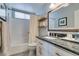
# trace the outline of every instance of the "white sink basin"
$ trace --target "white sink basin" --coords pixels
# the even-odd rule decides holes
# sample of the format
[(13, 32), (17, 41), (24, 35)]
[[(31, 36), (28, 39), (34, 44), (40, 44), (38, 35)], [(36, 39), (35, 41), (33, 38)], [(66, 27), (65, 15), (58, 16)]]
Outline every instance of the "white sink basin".
[(58, 38), (52, 37), (44, 37), (42, 38), (51, 39), (56, 39)]

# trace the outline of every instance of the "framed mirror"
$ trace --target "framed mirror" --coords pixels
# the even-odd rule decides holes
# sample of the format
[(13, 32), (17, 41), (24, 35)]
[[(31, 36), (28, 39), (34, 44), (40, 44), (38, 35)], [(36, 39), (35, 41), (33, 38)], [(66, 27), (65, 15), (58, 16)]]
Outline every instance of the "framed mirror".
[(66, 31), (79, 31), (79, 23), (78, 25), (79, 19), (79, 3), (71, 3), (67, 6), (64, 6), (61, 8), (54, 10), (56, 11), (53, 10), (49, 11), (48, 14), (48, 31), (56, 31), (54, 30), (58, 31), (56, 30), (61, 31), (59, 30), (63, 31), (61, 30)]

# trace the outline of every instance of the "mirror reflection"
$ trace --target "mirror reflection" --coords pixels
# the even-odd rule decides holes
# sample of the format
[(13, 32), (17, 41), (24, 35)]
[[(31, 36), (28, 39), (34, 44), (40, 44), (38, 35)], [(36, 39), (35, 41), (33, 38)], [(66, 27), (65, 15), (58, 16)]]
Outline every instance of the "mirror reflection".
[(78, 23), (79, 19), (78, 21), (79, 17), (79, 3), (72, 3), (68, 4), (61, 4), (60, 6), (56, 6), (58, 7), (53, 9), (53, 7), (51, 13), (50, 11), (48, 15), (50, 16), (47, 18), (49, 18), (48, 21), (49, 19), (48, 24), (48, 28), (49, 30), (60, 29), (79, 29), (79, 24)]

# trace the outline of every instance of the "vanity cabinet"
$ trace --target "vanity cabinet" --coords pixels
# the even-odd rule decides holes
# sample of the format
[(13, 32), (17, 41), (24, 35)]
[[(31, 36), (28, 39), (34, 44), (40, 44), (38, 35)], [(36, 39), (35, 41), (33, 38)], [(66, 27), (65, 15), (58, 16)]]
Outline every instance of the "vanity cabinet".
[(38, 40), (37, 51), (37, 55), (42, 56), (74, 56), (77, 55), (67, 50), (55, 45), (48, 42), (42, 40)]
[(48, 50), (49, 50), (48, 46), (49, 46), (47, 42), (40, 40), (38, 40), (37, 51), (37, 55), (40, 56), (48, 56), (49, 55)]
[(76, 55), (72, 53), (62, 48), (61, 48), (49, 43), (49, 55), (52, 56), (73, 56)]

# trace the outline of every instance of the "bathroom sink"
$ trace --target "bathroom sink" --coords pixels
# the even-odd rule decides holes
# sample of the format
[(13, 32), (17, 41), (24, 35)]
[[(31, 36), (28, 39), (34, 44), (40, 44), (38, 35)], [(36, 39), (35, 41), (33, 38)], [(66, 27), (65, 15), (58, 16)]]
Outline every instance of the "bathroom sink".
[(51, 39), (58, 39), (54, 37), (46, 37), (48, 36), (42, 38)]

